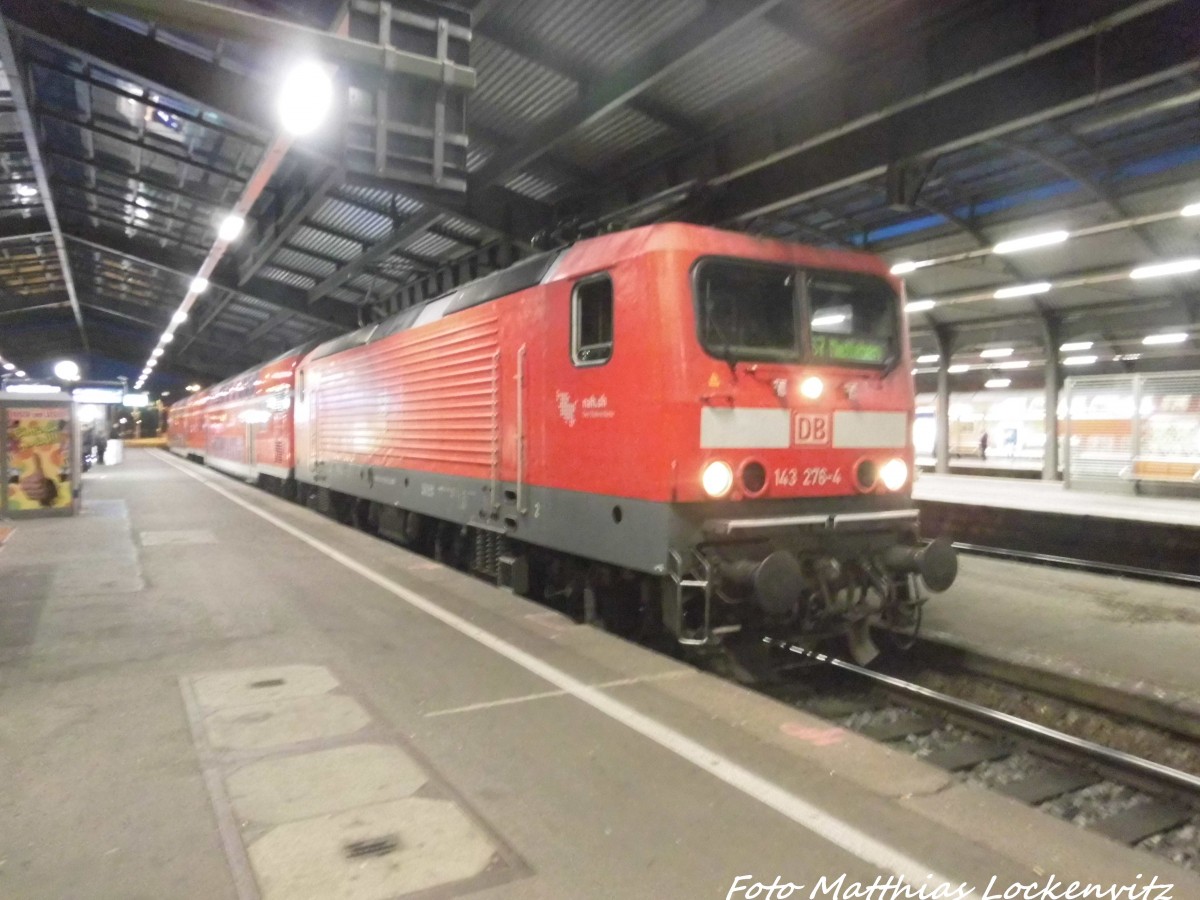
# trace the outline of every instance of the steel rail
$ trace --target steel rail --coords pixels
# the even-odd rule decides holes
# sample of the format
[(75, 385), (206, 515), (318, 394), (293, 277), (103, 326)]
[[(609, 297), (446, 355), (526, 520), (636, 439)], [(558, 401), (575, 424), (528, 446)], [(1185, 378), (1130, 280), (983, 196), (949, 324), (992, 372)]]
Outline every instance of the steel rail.
[(1068, 748), (1099, 762), (1154, 781), (1160, 784), (1200, 797), (1200, 777), (1071, 735), (995, 710), (858, 666), (835, 657), (780, 640), (764, 637), (763, 644), (855, 674), (900, 693), (1047, 744)]
[(954, 541), (953, 548), (971, 554), (1091, 572), (1099, 574), (1115, 575), (1192, 587), (1200, 586), (1200, 575), (1152, 569), (1059, 556), (1028, 551), (1015, 550)]

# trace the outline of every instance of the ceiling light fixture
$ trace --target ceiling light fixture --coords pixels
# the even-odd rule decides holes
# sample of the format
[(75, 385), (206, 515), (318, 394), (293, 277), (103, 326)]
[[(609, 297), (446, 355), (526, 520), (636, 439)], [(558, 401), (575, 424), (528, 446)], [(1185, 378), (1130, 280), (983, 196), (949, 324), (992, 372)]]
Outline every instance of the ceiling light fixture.
[(1003, 299), (1026, 296), (1045, 293), (1051, 290), (1052, 286), (1049, 282), (1034, 283), (1019, 285), (998, 289), (993, 295), (995, 299)]
[(1010, 347), (1003, 348), (991, 348), (985, 349), (980, 352), (980, 356), (986, 358), (1001, 358), (1011, 356), (1015, 350)]
[(293, 66), (286, 75), (277, 102), (277, 112), (284, 130), (297, 138), (313, 133), (325, 120), (333, 103), (333, 83), (327, 68), (315, 60), (306, 60)]
[(921, 299), (906, 303), (905, 308), (905, 313), (916, 313), (929, 311), (936, 305), (934, 300), (930, 299)]
[(192, 281), (190, 287), (191, 292), (199, 294), (204, 292), (209, 286), (209, 281), (206, 277), (197, 276)]
[(171, 321), (175, 326), (186, 321), (188, 317), (188, 313), (181, 309), (174, 313)]
[(998, 378), (994, 379), (990, 379), (985, 382), (985, 387), (991, 389), (1000, 389), (1009, 387), (1011, 384), (1011, 379), (1005, 378)]
[(1131, 271), (1129, 277), (1136, 280), (1192, 273), (1200, 270), (1200, 258), (1190, 258), (1165, 263), (1146, 266), (1137, 268)]
[(1059, 244), (1065, 242), (1069, 237), (1069, 231), (1059, 230), (999, 242), (993, 248), (992, 252), (996, 254), (1007, 254)]
[(1188, 339), (1187, 333), (1164, 333), (1145, 336), (1142, 342), (1145, 345), (1161, 345), (1181, 343)]
[(1094, 355), (1088, 355), (1084, 356), (1076, 356), (1064, 358), (1061, 363), (1066, 366), (1081, 366), (1094, 364), (1097, 361), (1098, 357)]
[(960, 374), (969, 371), (971, 367), (965, 364), (956, 364), (948, 367), (947, 371), (951, 374)]
[(1012, 361), (1007, 361), (996, 364), (994, 367), (998, 369), (1022, 369), (1027, 368), (1031, 365), (1030, 361), (1024, 360), (1016, 360)]
[(1059, 348), (1061, 352), (1069, 352), (1090, 350), (1093, 346), (1093, 341), (1081, 341), (1079, 342), (1070, 342), (1062, 344)]
[(916, 362), (920, 364), (926, 364), (938, 362), (940, 358), (940, 354), (928, 354), (924, 355), (918, 356)]
[(895, 264), (890, 268), (890, 273), (894, 275), (904, 275), (933, 264), (933, 260), (915, 261), (902, 261)]
[(1193, 203), (1184, 207), (1181, 211), (1180, 215), (1187, 217), (1200, 216), (1200, 203)]
[(231, 242), (237, 239), (241, 234), (245, 224), (244, 218), (237, 214), (229, 214), (221, 223), (218, 229), (218, 236), (221, 241), (227, 242)]

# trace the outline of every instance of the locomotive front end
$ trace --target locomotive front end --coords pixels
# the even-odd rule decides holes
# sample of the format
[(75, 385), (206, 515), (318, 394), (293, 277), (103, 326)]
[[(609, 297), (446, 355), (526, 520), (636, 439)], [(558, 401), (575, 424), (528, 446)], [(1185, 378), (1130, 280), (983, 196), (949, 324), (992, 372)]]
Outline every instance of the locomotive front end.
[(675, 491), (677, 517), (664, 603), (665, 622), (682, 643), (710, 644), (731, 632), (765, 633), (805, 642), (846, 635), (855, 659), (868, 662), (877, 652), (870, 633), (878, 626), (901, 634), (916, 632), (926, 592), (947, 590), (957, 573), (956, 556), (948, 541), (921, 542), (911, 496), (913, 391), (900, 291), (878, 262), (868, 257), (813, 253), (813, 259), (770, 260), (703, 256), (690, 269), (697, 350), (685, 376), (698, 399), (684, 415), (695, 419), (696, 450), (677, 463)]

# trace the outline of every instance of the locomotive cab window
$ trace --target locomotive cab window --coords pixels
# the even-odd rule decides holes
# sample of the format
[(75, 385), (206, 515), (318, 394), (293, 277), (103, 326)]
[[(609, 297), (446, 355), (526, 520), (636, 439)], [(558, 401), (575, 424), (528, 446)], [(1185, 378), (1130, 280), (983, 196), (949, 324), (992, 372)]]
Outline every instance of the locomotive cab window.
[(602, 365), (611, 358), (613, 347), (613, 288), (611, 279), (606, 275), (586, 279), (576, 284), (572, 297), (572, 360), (578, 366)]
[(891, 366), (897, 358), (899, 299), (888, 283), (879, 277), (853, 272), (809, 270), (749, 260), (714, 258), (701, 260), (693, 274), (699, 341), (709, 355), (733, 363), (740, 361), (798, 362), (804, 359), (846, 365)]
[(809, 319), (811, 351), (815, 359), (836, 363), (886, 365), (897, 353), (897, 334), (898, 298), (888, 283), (878, 277), (852, 272), (813, 271), (806, 273), (805, 290)]

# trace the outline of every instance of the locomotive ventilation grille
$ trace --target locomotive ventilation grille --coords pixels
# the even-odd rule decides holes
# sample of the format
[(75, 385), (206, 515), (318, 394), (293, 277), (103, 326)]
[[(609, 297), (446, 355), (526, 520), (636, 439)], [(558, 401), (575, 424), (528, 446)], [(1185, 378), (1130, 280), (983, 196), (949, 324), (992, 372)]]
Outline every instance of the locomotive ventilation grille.
[(495, 427), (499, 330), (496, 316), (459, 325), (444, 324), (404, 335), (398, 344), (390, 339), (330, 358), (331, 366), (322, 373), (318, 401), (320, 410), (318, 439), (319, 455), (324, 459), (384, 465), (439, 464), (475, 469), (486, 476), (493, 463), (498, 438)]

